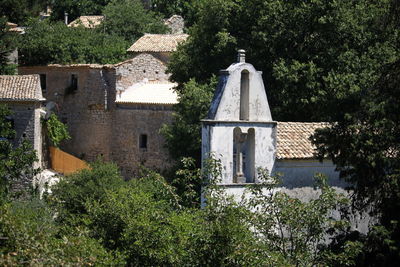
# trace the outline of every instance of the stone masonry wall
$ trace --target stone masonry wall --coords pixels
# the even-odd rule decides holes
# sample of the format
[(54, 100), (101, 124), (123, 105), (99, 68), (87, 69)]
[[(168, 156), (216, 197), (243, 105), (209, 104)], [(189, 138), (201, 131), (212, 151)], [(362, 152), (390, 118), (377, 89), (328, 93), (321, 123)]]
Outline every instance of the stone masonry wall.
[(117, 65), (116, 68), (117, 90), (124, 90), (133, 84), (142, 81), (146, 78), (150, 81), (167, 81), (170, 75), (165, 73), (167, 68), (165, 64), (154, 56), (150, 54), (146, 53), (141, 53), (131, 59)]
[[(111, 118), (111, 112), (115, 98), (115, 90), (113, 85), (115, 82), (113, 70), (105, 68), (73, 67), (45, 67), (23, 67), (19, 69), (20, 74), (46, 74), (46, 92), (43, 94), (47, 101), (52, 101), (56, 103), (56, 107), (54, 110), (62, 121), (67, 124), (71, 139), (63, 143), (61, 147), (63, 150), (85, 160), (91, 161), (101, 156), (108, 161), (110, 152)], [(72, 73), (78, 78), (78, 85), (76, 91), (70, 90)]]
[[(40, 102), (8, 102), (4, 104), (6, 104), (12, 112), (11, 116), (14, 121), (14, 129), (16, 133), (13, 144), (17, 146), (21, 144), (24, 139), (28, 141), (32, 144), (33, 150), (35, 148), (38, 159), (38, 161), (34, 163), (34, 168), (42, 167), (42, 139), (41, 132), (40, 109)], [(13, 190), (17, 190), (24, 188), (28, 188), (32, 183), (31, 177), (27, 176), (21, 176), (18, 182), (14, 186)]]
[[(19, 68), (20, 74), (46, 74), (46, 91), (43, 96), (49, 101), (54, 101), (57, 105), (55, 111), (63, 122), (67, 124), (72, 139), (64, 142), (61, 147), (65, 151), (86, 161), (92, 161), (99, 157), (116, 162), (120, 167), (125, 177), (129, 178), (138, 172), (140, 163), (152, 169), (162, 170), (170, 166), (169, 155), (164, 147), (164, 139), (158, 132), (164, 123), (170, 123), (172, 119), (172, 107), (167, 105), (132, 105), (116, 106), (115, 102), (116, 96), (116, 85), (123, 82), (127, 87), (146, 78), (150, 80), (158, 79), (166, 82), (165, 66), (162, 62), (150, 55), (143, 54), (114, 68), (99, 68), (63, 66), (23, 67)], [(78, 89), (74, 92), (67, 92), (71, 82), (71, 73), (78, 76)], [(148, 149), (144, 150), (139, 148), (139, 137), (142, 133), (147, 135)], [(147, 64), (147, 67), (139, 66), (141, 64)]]
[[(139, 106), (137, 105), (124, 105), (117, 108), (114, 115), (113, 136), (112, 147), (113, 145), (112, 160), (121, 167), (124, 177), (131, 178), (138, 172), (140, 164), (153, 170), (163, 170), (171, 166), (171, 161), (168, 155), (168, 151), (164, 148), (165, 140), (159, 132), (162, 125), (171, 123), (172, 117), (172, 112), (171, 107), (158, 105)], [(143, 149), (139, 148), (139, 139), (141, 134), (147, 135), (147, 149)]]

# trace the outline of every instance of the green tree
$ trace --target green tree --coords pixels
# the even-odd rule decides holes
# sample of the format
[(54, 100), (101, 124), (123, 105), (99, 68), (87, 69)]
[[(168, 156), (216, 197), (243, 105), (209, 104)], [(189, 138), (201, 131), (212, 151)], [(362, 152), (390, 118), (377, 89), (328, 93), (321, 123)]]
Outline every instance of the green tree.
[[(363, 97), (361, 101), (360, 107), (357, 111), (344, 114), (331, 128), (318, 131), (313, 140), (318, 148), (320, 156), (327, 155), (331, 156), (341, 173), (341, 177), (352, 183), (355, 191), (354, 202), (357, 209), (368, 209), (379, 220), (376, 226), (372, 227), (371, 231), (363, 241), (363, 252), (360, 256), (359, 266), (391, 266), (397, 264), (400, 258), (400, 229), (399, 225), (400, 219), (398, 212), (400, 199), (400, 164), (398, 152), (400, 148), (399, 122), (400, 118), (398, 111), (400, 95), (400, 59), (393, 63), (382, 67), (380, 78), (362, 92)], [(384, 21), (385, 27), (389, 29), (398, 29), (400, 25), (398, 14), (400, 7), (397, 1), (392, 1), (390, 11)], [(397, 49), (400, 49), (399, 35), (397, 37)]]
[(7, 22), (5, 18), (0, 17), (0, 75), (9, 74), (14, 74), (15, 72), (15, 66), (9, 64), (8, 56), (9, 56), (12, 51), (17, 48), (16, 47), (17, 35), (14, 33), (10, 32), (8, 26), (7, 28), (6, 22)]
[[(377, 228), (370, 235), (379, 235), (374, 238), (375, 243), (368, 244), (367, 248), (372, 250), (367, 254), (365, 264), (372, 266), (378, 263), (388, 267), (399, 259), (398, 251), (400, 247), (400, 229), (398, 225), (400, 218), (398, 214), (400, 195), (400, 163), (398, 153), (400, 149), (400, 139), (399, 130), (400, 117), (398, 111), (400, 95), (400, 61), (386, 67), (377, 83), (369, 89), (365, 91), (365, 95), (357, 112), (347, 114), (331, 128), (319, 131), (314, 138), (314, 142), (316, 143), (321, 157), (325, 155), (330, 156), (340, 171), (342, 178), (354, 184), (355, 195), (354, 202), (358, 209), (363, 209), (371, 206), (371, 213), (379, 219), (379, 224), (384, 227), (384, 230)], [(378, 254), (382, 255), (379, 259), (374, 256)]]
[(144, 9), (143, 4), (138, 0), (113, 0), (105, 7), (104, 11), (105, 19), (102, 25), (98, 29), (102, 31), (103, 30), (110, 34), (115, 34), (122, 37), (131, 44), (145, 33), (164, 33), (167, 31), (167, 27), (162, 23), (162, 19), (150, 11)]
[(47, 21), (32, 21), (29, 27), (23, 37), (19, 48), (21, 65), (24, 65), (65, 64), (82, 63), (87, 63), (110, 64), (116, 63), (126, 59), (126, 50), (130, 44), (120, 37), (106, 34), (81, 27), (72, 28), (68, 27), (62, 23), (51, 23)]
[(41, 200), (33, 198), (25, 201), (16, 201), (0, 206), (0, 238), (0, 265), (5, 266), (30, 265), (39, 266), (89, 265), (118, 265), (124, 263), (119, 256), (113, 256), (110, 252), (103, 248), (99, 241), (88, 237), (82, 226), (62, 231), (62, 227), (58, 226), (54, 220), (56, 214)]
[(192, 26), (195, 22), (197, 15), (197, 13), (204, 0), (151, 0), (151, 8), (153, 11), (162, 15), (162, 17), (167, 18), (171, 17), (173, 15), (181, 15), (185, 20), (185, 26)]
[(199, 84), (193, 79), (183, 85), (181, 89), (177, 90), (179, 99), (179, 103), (173, 107), (175, 111), (173, 122), (171, 125), (164, 125), (161, 131), (166, 140), (166, 145), (172, 157), (178, 159), (182, 157), (193, 157), (196, 161), (196, 166), (200, 167), (201, 151), (201, 128), (200, 119), (205, 118), (207, 114), (213, 95), (214, 88), (216, 87), (216, 79), (212, 78), (208, 84)]
[[(24, 190), (27, 190), (26, 183), (32, 183), (34, 176), (38, 173), (38, 169), (34, 168), (33, 165), (37, 160), (36, 152), (32, 147), (32, 146), (27, 140), (23, 140), (19, 146), (15, 147), (13, 144), (13, 140), (15, 136), (15, 132), (10, 121), (6, 118), (11, 115), (11, 113), (6, 105), (0, 105), (0, 175), (1, 179), (0, 182), (0, 201), (25, 193)], [(14, 185), (19, 184), (19, 187)], [(13, 189), (11, 193), (11, 189)]]
[(263, 72), (273, 116), (278, 120), (314, 121), (335, 120), (340, 113), (346, 110), (357, 110), (361, 90), (375, 81), (379, 76), (380, 66), (392, 62), (398, 57), (398, 51), (395, 47), (395, 39), (398, 29), (384, 27), (383, 20), (389, 9), (389, 1), (357, 1), (353, 0), (337, 1), (298, 1), (266, 0), (235, 1), (231, 0), (218, 0), (216, 1), (204, 1), (198, 14), (197, 22), (189, 30), (190, 36), (187, 42), (181, 46), (172, 58), (169, 68), (173, 80), (183, 84), (192, 78), (201, 83), (208, 80), (211, 75), (228, 66), (233, 61), (237, 48), (244, 48), (247, 52), (247, 61)]
[(66, 12), (68, 13), (69, 23), (82, 15), (101, 15), (105, 6), (112, 1), (110, 0), (54, 0), (52, 3), (52, 12), (51, 16), (52, 20), (57, 21), (64, 21), (64, 13)]
[(48, 120), (44, 121), (44, 125), (46, 126), (48, 136), (49, 136), (51, 142), (55, 147), (59, 147), (60, 143), (64, 140), (67, 140), (71, 138), (68, 132), (67, 126), (60, 121), (59, 120), (56, 114), (52, 113), (49, 118)]
[(46, 9), (47, 4), (49, 4), (51, 0), (0, 0), (0, 17), (5, 17), (11, 22), (24, 25), (30, 18), (39, 16), (40, 12)]

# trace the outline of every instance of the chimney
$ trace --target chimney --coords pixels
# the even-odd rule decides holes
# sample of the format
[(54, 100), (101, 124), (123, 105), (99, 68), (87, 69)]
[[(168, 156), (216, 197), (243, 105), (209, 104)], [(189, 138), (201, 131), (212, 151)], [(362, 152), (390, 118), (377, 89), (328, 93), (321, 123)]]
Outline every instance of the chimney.
[(241, 49), (239, 49), (237, 55), (237, 62), (240, 63), (244, 63), (245, 61), (245, 50)]
[(65, 12), (64, 13), (65, 24), (68, 25), (68, 14), (69, 13)]

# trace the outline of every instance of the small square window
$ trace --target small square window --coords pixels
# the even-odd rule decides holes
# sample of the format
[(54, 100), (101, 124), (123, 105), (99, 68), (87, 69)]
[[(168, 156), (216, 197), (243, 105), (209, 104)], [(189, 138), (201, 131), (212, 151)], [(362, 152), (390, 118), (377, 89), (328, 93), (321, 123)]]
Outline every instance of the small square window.
[(139, 138), (139, 148), (143, 150), (147, 150), (147, 135), (145, 134), (141, 134)]

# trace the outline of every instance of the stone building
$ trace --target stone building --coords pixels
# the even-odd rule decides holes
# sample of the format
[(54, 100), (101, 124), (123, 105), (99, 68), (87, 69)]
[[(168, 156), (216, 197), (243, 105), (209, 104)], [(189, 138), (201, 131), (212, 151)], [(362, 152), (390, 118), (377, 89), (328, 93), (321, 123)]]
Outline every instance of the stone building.
[(258, 71), (250, 64), (245, 62), (244, 51), (239, 51), (237, 62), (232, 64), (228, 69), (221, 71), (219, 83), (207, 117), (202, 123), (202, 156), (204, 161), (211, 154), (221, 161), (223, 169), (221, 182), (232, 194), (241, 195), (247, 183), (258, 183), (258, 167), (266, 168), (268, 172), (273, 174), (278, 172), (283, 174), (283, 188), (295, 188), (312, 186), (314, 173), (319, 172), (326, 174), (333, 185), (343, 187), (343, 182), (338, 179), (339, 175), (331, 161), (327, 160), (321, 163), (314, 156), (314, 149), (309, 138), (317, 128), (327, 127), (327, 123), (278, 122), (273, 120), (271, 114), (262, 77), (262, 73)]
[[(238, 200), (243, 196), (247, 185), (258, 182), (258, 167), (264, 168), (273, 175), (278, 173), (282, 174), (282, 186), (276, 189), (303, 201), (307, 201), (317, 198), (320, 192), (313, 188), (315, 173), (324, 173), (328, 178), (328, 182), (338, 193), (347, 194), (345, 182), (339, 179), (339, 173), (335, 169), (335, 165), (327, 159), (320, 163), (314, 156), (315, 150), (309, 138), (319, 128), (328, 127), (328, 123), (277, 122), (272, 119), (262, 78), (262, 73), (258, 71), (250, 64), (245, 62), (244, 50), (240, 50), (238, 54), (238, 61), (221, 72), (218, 85), (207, 118), (202, 121), (202, 158), (204, 162), (210, 155), (220, 160), (222, 169), (222, 179), (220, 183), (226, 192)], [(349, 216), (352, 229), (366, 234), (369, 227), (375, 220), (366, 214), (354, 213)], [(331, 216), (337, 219), (341, 218), (338, 210), (333, 210)]]
[(45, 100), (42, 95), (39, 75), (0, 75), (0, 103), (8, 106), (12, 112), (11, 120), (17, 135), (13, 141), (15, 145), (19, 145), (24, 140), (29, 140), (37, 152), (38, 160), (36, 168), (42, 166), (42, 143), (41, 112), (42, 104)]
[[(69, 25), (66, 26), (71, 27), (75, 27), (82, 26), (86, 28), (94, 28), (100, 25), (103, 20), (104, 20), (104, 16), (100, 15), (93, 15), (89, 16), (81, 16), (78, 18), (67, 24)], [(65, 19), (66, 21), (66, 25), (68, 21), (67, 15)]]
[(184, 20), (182, 16), (178, 15), (174, 15), (169, 18), (164, 20), (164, 24), (170, 29), (170, 33), (173, 34), (182, 34), (184, 29)]
[(176, 85), (168, 81), (169, 75), (165, 73), (166, 65), (170, 55), (179, 43), (185, 40), (186, 35), (145, 35), (136, 42), (129, 50), (132, 54), (132, 58), (123, 62), (112, 65), (81, 64), (69, 65), (27, 66), (19, 68), (19, 74), (39, 74), (44, 95), (48, 101), (54, 102), (55, 111), (63, 122), (67, 124), (72, 139), (62, 145), (62, 150), (87, 161), (92, 161), (99, 157), (103, 158), (108, 161), (113, 161), (120, 166), (123, 174), (127, 178), (132, 177), (138, 170), (140, 165), (158, 170), (166, 169), (172, 163), (164, 146), (164, 138), (158, 133), (163, 124), (171, 123), (172, 117), (172, 106), (177, 103), (177, 94), (171, 89)]

